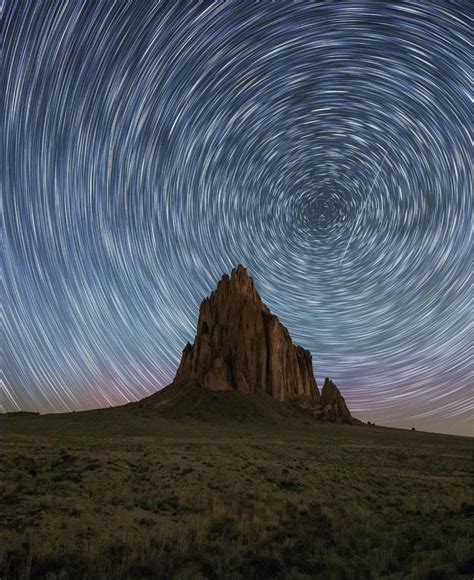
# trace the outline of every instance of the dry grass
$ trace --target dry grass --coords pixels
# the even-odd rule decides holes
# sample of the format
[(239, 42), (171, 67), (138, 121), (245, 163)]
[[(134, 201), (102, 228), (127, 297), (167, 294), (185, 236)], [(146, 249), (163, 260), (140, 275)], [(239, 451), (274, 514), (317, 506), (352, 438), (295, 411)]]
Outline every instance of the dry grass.
[(320, 579), (409, 578), (417, 579), (470, 578), (473, 572), (471, 529), (473, 513), (471, 439), (384, 429), (326, 425), (237, 423), (217, 424), (198, 422), (174, 423), (138, 416), (125, 409), (57, 418), (2, 418), (2, 484), (0, 570), (1, 578), (110, 578), (267, 578)]

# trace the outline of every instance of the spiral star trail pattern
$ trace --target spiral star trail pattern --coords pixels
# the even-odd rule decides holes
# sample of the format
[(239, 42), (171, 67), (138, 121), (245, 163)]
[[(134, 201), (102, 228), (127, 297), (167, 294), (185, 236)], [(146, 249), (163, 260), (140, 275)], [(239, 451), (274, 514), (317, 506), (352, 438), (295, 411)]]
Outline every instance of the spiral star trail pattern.
[(468, 2), (444, 1), (270, 3), (72, 2), (6, 2), (4, 15), (3, 104), (4, 332), (2, 409), (57, 412), (120, 404), (146, 396), (172, 381), (185, 342), (193, 339), (199, 304), (225, 272), (241, 262), (248, 268), (265, 302), (289, 329), (294, 341), (312, 351), (318, 384), (328, 374), (342, 390), (355, 417), (391, 425), (467, 434), (472, 414), (470, 350), (470, 178)]

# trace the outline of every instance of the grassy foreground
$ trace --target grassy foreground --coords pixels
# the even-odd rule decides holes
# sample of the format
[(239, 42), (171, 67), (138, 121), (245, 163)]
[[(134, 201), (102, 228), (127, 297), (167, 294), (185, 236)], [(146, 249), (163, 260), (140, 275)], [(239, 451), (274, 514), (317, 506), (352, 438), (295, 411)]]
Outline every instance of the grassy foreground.
[(436, 579), (471, 578), (473, 574), (472, 543), (473, 504), (472, 439), (375, 427), (320, 424), (288, 418), (199, 421), (191, 418), (171, 419), (131, 406), (99, 411), (48, 416), (0, 417), (1, 449), (0, 578), (68, 578), (160, 578), (217, 579), (246, 578), (339, 579), (390, 578)]

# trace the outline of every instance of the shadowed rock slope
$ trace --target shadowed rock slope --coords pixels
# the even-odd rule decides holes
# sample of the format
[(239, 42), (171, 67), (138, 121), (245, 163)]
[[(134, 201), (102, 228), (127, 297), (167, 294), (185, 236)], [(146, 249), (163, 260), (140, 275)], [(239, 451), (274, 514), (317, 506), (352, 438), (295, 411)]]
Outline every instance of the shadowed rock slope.
[(311, 353), (303, 348), (294, 345), (288, 331), (262, 301), (251, 278), (243, 266), (237, 266), (230, 275), (225, 274), (219, 282), (215, 291), (201, 303), (195, 341), (184, 348), (181, 361), (174, 380), (170, 386), (140, 402), (139, 406), (158, 409), (166, 415), (177, 417), (195, 415), (208, 420), (215, 414), (226, 416), (250, 417), (302, 414), (333, 422), (355, 423), (341, 394), (334, 383), (327, 377), (320, 395), (314, 376)]

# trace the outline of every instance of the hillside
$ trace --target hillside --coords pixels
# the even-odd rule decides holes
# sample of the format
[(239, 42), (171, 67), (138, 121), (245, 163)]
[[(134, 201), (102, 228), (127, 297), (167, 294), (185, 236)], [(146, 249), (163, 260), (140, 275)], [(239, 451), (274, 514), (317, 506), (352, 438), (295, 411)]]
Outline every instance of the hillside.
[[(182, 578), (195, 579), (246, 578), (341, 579), (380, 578), (447, 579), (472, 577), (473, 563), (471, 555), (473, 502), (472, 439), (378, 427), (339, 425), (281, 415), (279, 411), (236, 393), (184, 392), (172, 388), (137, 405), (63, 415), (0, 417), (2, 438), (0, 530), (0, 576), (7, 578), (89, 578)], [(205, 419), (211, 408), (214, 420), (226, 401), (222, 421)], [(164, 410), (167, 405), (181, 415), (172, 419)], [(187, 407), (168, 403), (185, 396)], [(249, 420), (248, 404), (257, 416)]]

